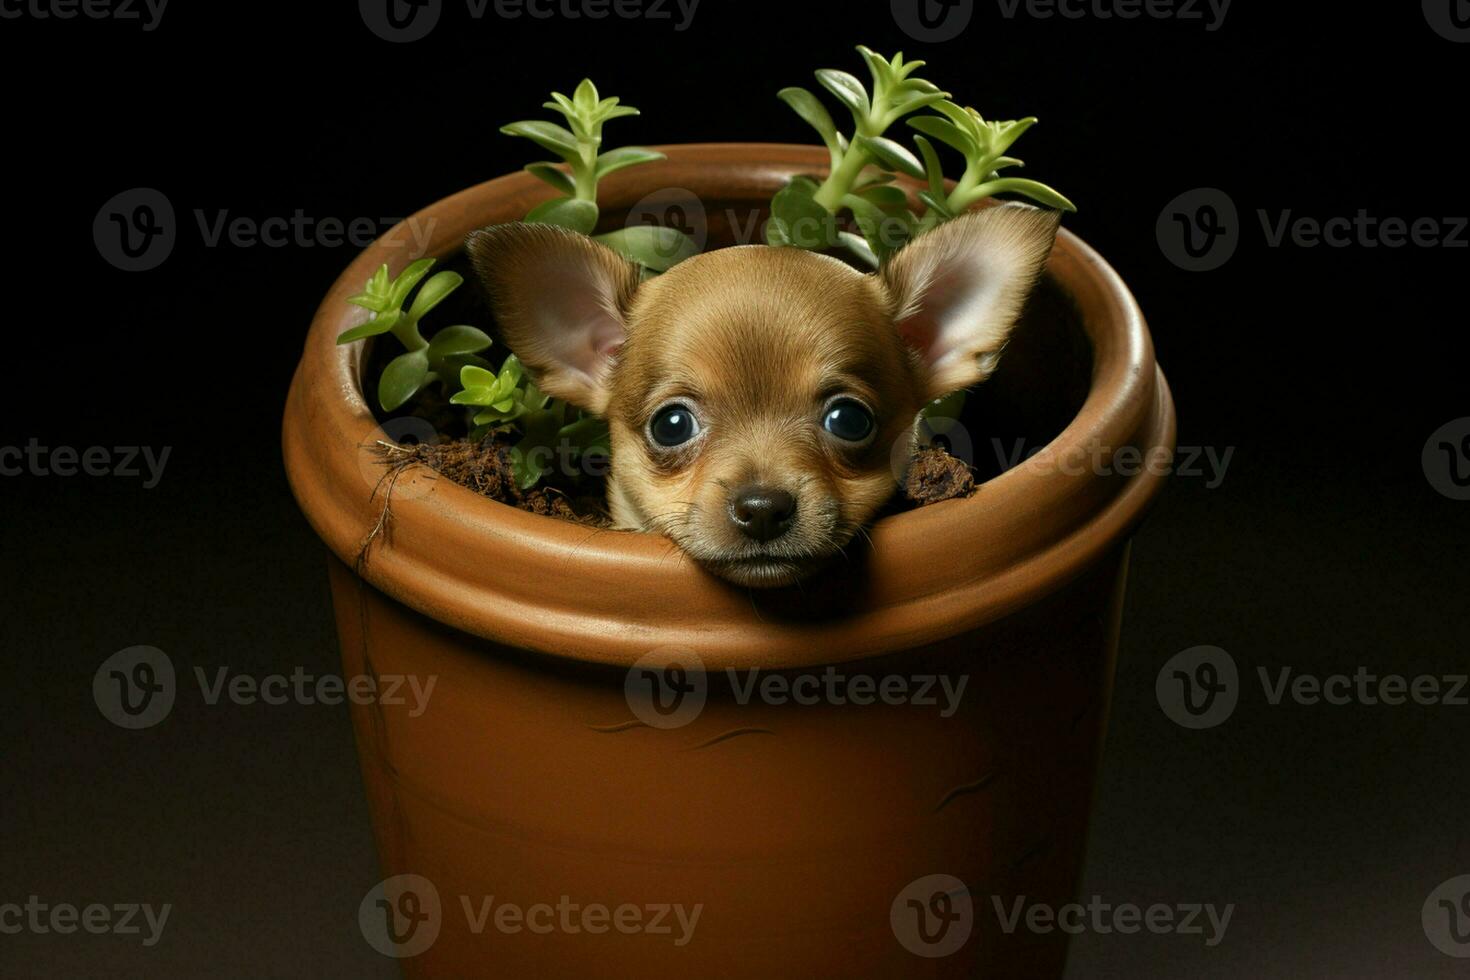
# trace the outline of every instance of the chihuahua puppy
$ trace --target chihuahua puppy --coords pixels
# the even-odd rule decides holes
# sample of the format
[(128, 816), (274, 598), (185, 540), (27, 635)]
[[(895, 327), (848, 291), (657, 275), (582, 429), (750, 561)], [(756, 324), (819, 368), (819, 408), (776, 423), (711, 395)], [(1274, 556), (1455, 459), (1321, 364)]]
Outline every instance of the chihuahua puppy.
[(739, 586), (791, 585), (832, 559), (894, 493), (902, 466), (914, 450), (919, 412), (930, 401), (988, 378), (1054, 243), (1059, 213), (1007, 203), (961, 216), (911, 241), (878, 272), (866, 275), (837, 259), (793, 247), (737, 246), (703, 253), (643, 282), (637, 266), (589, 238), (554, 226), (514, 222), (471, 233), (466, 247), (506, 340), (543, 391), (607, 419), (610, 430), (609, 508), (616, 527), (662, 533), (707, 569)]

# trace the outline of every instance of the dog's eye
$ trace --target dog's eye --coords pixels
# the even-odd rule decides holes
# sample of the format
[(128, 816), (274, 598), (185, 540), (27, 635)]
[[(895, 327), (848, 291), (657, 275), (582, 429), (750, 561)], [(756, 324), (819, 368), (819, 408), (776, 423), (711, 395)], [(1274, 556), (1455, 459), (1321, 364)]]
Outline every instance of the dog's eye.
[(690, 409), (683, 404), (672, 404), (660, 409), (651, 420), (649, 430), (652, 440), (660, 446), (671, 448), (684, 444), (694, 438), (699, 433), (699, 423)]
[(860, 403), (851, 399), (839, 399), (829, 405), (823, 418), (823, 427), (830, 433), (840, 439), (851, 442), (861, 442), (869, 436), (874, 428), (874, 419), (868, 409)]

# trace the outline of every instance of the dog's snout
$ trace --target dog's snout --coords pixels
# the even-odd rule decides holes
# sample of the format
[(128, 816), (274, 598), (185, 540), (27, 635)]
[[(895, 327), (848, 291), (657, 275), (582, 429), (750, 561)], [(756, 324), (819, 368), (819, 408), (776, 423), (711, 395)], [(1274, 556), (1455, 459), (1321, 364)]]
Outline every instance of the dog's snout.
[(775, 539), (788, 530), (795, 515), (797, 500), (791, 493), (777, 488), (765, 486), (747, 486), (735, 492), (730, 507), (730, 517), (744, 534), (758, 541), (765, 542)]

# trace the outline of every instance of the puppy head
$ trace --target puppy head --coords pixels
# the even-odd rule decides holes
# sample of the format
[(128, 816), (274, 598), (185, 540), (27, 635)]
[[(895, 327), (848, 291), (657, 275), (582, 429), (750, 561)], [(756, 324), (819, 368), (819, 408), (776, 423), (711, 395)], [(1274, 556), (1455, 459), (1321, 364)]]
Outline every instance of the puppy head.
[(662, 532), (711, 571), (744, 586), (790, 585), (834, 557), (895, 491), (894, 446), (909, 457), (918, 413), (927, 402), (989, 376), (1056, 237), (1058, 214), (1019, 205), (1003, 205), (960, 217), (913, 241), (876, 274), (865, 275), (833, 258), (798, 249), (745, 246), (705, 252), (640, 285), (637, 267), (587, 237), (546, 225), (504, 224), (474, 232), (466, 245), (507, 342), (536, 378), (541, 390), (608, 418), (613, 464), (608, 499), (617, 526)]

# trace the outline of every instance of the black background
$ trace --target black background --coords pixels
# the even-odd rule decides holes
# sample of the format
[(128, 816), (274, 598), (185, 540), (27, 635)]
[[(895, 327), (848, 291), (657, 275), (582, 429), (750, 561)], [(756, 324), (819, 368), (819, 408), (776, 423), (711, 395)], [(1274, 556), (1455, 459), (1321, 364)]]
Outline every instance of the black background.
[[(7, 161), (0, 445), (173, 447), (158, 487), (119, 477), (0, 478), (0, 584), (5, 706), (0, 776), (0, 901), (173, 903), (173, 915), (157, 948), (121, 936), (0, 936), (0, 975), (394, 975), (356, 932), (356, 903), (378, 877), (345, 707), (209, 707), (184, 698), (164, 725), (134, 734), (109, 725), (90, 699), (91, 674), (111, 652), (140, 643), (165, 649), (180, 669), (331, 672), (337, 663), (321, 548), (293, 504), (279, 461), (279, 417), (304, 332), (320, 297), (352, 255), (351, 247), (207, 247), (194, 216), (393, 219), (540, 156), (496, 128), (588, 75), (644, 113), (609, 126), (613, 143), (812, 140), (773, 92), (827, 66), (864, 74), (854, 43), (928, 59), (927, 75), (994, 118), (1041, 117), (1018, 148), (1030, 171), (1081, 205), (1065, 223), (1103, 253), (1139, 296), (1178, 405), (1180, 445), (1235, 450), (1223, 483), (1176, 477), (1136, 540), (1113, 714), (1083, 892), (1112, 902), (1236, 904), (1226, 941), (1208, 949), (1199, 936), (1085, 935), (1074, 941), (1069, 977), (1449, 977), (1466, 969), (1425, 940), (1419, 908), (1438, 883), (1469, 871), (1466, 707), (1268, 705), (1255, 668), (1440, 675), (1466, 672), (1469, 506), (1436, 493), (1420, 465), (1426, 439), (1466, 409), (1465, 248), (1270, 247), (1256, 215), (1464, 217), (1463, 93), (1470, 48), (1435, 34), (1418, 4), (1288, 5), (1236, 0), (1217, 31), (1204, 20), (1012, 17), (984, 1), (959, 39), (925, 46), (902, 34), (886, 4), (702, 1), (685, 32), (668, 20), (473, 19), (453, 0), (427, 40), (394, 46), (372, 35), (352, 3), (261, 5), (174, 1), (153, 32), (122, 20), (0, 19)], [(1186, 732), (1158, 710), (1153, 678), (1170, 655), (1202, 643), (1230, 650), (1247, 679), (1240, 709), (1219, 729)], [(162, 190), (178, 213), (178, 245), (159, 269), (125, 274), (98, 254), (91, 224), (106, 200), (134, 186)], [(1186, 273), (1161, 252), (1154, 225), (1169, 200), (1198, 186), (1225, 189), (1240, 210), (1240, 249), (1220, 270)]]

